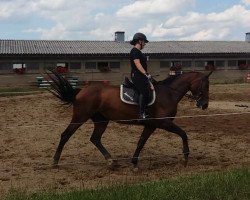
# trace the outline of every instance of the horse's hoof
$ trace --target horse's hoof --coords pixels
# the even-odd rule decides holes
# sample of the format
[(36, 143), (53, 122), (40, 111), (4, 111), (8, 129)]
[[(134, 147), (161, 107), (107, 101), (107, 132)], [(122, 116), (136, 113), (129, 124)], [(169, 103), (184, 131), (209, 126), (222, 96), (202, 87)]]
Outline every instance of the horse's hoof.
[(114, 164), (114, 160), (110, 158), (111, 159), (107, 159), (107, 162), (108, 166), (113, 166)]
[(134, 167), (133, 170), (134, 173), (136, 173), (140, 170), (139, 169), (138, 167)]
[(184, 153), (184, 167), (187, 167), (188, 161), (189, 151), (188, 151)]
[(116, 162), (112, 159), (108, 159), (107, 161), (108, 167), (110, 170), (115, 170), (116, 166)]
[(52, 168), (57, 169), (59, 168), (58, 162), (53, 162), (52, 167)]
[(183, 164), (185, 168), (186, 166), (187, 168), (188, 161), (189, 160), (185, 160)]

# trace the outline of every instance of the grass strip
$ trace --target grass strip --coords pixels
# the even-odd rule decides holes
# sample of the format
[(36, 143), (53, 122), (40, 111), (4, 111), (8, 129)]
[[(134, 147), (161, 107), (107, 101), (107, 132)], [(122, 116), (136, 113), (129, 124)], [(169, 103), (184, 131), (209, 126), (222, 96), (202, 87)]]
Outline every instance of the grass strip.
[(25, 87), (23, 88), (0, 88), (0, 97), (4, 97), (19, 96), (27, 95), (37, 93), (47, 92), (46, 91), (45, 89), (33, 88), (29, 88)]
[(222, 200), (250, 200), (250, 172), (249, 168), (242, 168), (240, 169), (229, 170), (222, 172), (217, 172), (205, 173), (193, 176), (184, 177), (180, 177), (173, 179), (149, 183), (144, 183), (133, 185), (122, 185), (109, 188), (78, 190), (58, 193), (54, 192), (39, 193), (27, 194), (19, 192), (12, 192), (6, 196), (5, 200), (86, 200), (158, 200)]

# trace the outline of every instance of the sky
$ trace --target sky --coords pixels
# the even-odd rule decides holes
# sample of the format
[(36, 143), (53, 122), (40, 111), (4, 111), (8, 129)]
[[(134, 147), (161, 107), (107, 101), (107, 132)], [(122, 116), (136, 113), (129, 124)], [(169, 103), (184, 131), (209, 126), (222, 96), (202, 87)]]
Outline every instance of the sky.
[(250, 0), (52, 0), (0, 0), (0, 39), (16, 39), (39, 40), (114, 40), (114, 33), (117, 31), (125, 31), (125, 40), (128, 41), (132, 39), (134, 33), (139, 32), (146, 34), (147, 38), (152, 41), (165, 41), (169, 40), (182, 41), (192, 41), (209, 40), (218, 41), (222, 40), (231, 41), (245, 41), (245, 32), (250, 32)]

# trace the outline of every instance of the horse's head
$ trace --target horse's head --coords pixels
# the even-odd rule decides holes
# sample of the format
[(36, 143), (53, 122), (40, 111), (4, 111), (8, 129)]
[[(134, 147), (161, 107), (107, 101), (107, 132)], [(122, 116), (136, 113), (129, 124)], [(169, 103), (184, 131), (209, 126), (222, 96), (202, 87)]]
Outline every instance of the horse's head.
[(196, 106), (204, 110), (205, 109), (207, 109), (209, 101), (209, 77), (212, 73), (212, 70), (209, 74), (204, 76), (205, 75), (200, 74), (191, 82), (191, 86), (190, 90), (192, 93), (193, 97), (196, 101)]

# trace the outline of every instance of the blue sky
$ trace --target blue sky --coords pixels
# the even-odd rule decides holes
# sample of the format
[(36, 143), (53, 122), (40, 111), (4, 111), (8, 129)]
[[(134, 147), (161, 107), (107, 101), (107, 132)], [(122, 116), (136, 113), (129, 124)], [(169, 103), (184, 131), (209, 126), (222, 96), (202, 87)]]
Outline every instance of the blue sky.
[(196, 6), (194, 10), (195, 11), (205, 13), (218, 12), (222, 12), (227, 9), (235, 5), (241, 4), (244, 1), (234, 0), (220, 0), (222, 1), (216, 0), (218, 1), (214, 0), (197, 0), (196, 2)]
[(0, 39), (37, 39), (60, 40), (114, 40), (114, 31), (125, 31), (125, 39), (130, 40), (135, 32), (144, 32), (150, 40), (160, 41), (161, 40), (245, 40), (245, 32), (250, 32), (250, 0), (168, 0), (86, 0), (4, 0), (0, 0)]

